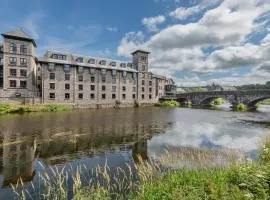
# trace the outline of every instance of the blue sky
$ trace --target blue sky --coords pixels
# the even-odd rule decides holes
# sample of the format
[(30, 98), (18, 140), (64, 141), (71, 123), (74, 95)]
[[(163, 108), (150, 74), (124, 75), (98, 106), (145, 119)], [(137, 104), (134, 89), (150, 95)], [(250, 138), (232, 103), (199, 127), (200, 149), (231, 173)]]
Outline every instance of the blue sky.
[(12, 0), (2, 0), (0, 10), (0, 32), (6, 32), (21, 27), (27, 32), (34, 37), (38, 45), (37, 53), (42, 56), (48, 48), (83, 54), (126, 60), (130, 60), (130, 52), (138, 48), (142, 48), (151, 51), (150, 67), (153, 72), (173, 77), (179, 85), (191, 86), (198, 85), (205, 85), (215, 82), (226, 85), (237, 85), (247, 83), (263, 83), (270, 79), (270, 46), (270, 38), (269, 34), (270, 28), (270, 0), (139, 0), (135, 1), (125, 0), (106, 1), (102, 0), (81, 1), (25, 0), (18, 1)]

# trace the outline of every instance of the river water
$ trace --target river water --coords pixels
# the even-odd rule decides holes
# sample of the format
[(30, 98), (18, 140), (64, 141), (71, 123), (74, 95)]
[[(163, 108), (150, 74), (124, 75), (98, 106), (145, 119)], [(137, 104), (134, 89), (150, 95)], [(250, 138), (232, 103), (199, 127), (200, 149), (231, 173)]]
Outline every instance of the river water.
[(260, 106), (257, 112), (229, 112), (225, 105), (221, 110), (178, 108), (171, 109), (154, 107), (133, 109), (134, 108), (92, 110), (58, 113), (39, 113), (19, 115), (8, 115), (0, 116), (0, 136), (1, 140), (0, 153), (0, 199), (12, 199), (12, 192), (10, 184), (16, 184), (18, 178), (22, 178), (26, 185), (32, 181), (35, 185), (38, 175), (46, 168), (53, 166), (61, 167), (67, 164), (74, 167), (84, 164), (88, 168), (93, 168), (106, 162), (110, 167), (115, 167), (136, 162), (138, 153), (144, 159), (156, 156), (165, 149), (177, 147), (200, 149), (224, 149), (239, 150), (252, 159), (256, 159), (261, 139), (265, 136), (270, 134), (270, 106)]

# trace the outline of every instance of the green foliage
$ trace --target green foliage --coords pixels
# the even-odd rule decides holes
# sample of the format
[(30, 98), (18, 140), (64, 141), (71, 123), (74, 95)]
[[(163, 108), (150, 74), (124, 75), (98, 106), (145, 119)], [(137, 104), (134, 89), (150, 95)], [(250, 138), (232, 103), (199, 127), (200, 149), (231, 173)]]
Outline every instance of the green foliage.
[(140, 107), (140, 102), (137, 100), (135, 100), (134, 105), (135, 109), (136, 108)]
[(155, 106), (160, 107), (172, 107), (170, 108), (176, 107), (180, 107), (180, 103), (176, 101), (172, 100), (166, 100), (168, 101), (163, 101), (155, 104)]
[(56, 104), (45, 104), (41, 106), (41, 111), (44, 112), (59, 112), (68, 111), (72, 109), (70, 107), (66, 105)]
[[(108, 174), (109, 168), (99, 166), (95, 171), (97, 177), (103, 178), (99, 184), (95, 186), (82, 187), (81, 180), (87, 177), (81, 177), (81, 171), (77, 170), (77, 174), (73, 178), (74, 182), (73, 187), (74, 200), (85, 200), (90, 199), (103, 200), (115, 199), (150, 200), (176, 200), (180, 199), (187, 200), (199, 200), (203, 199), (208, 200), (238, 200), (269, 199), (270, 195), (270, 140), (266, 139), (260, 153), (260, 157), (257, 161), (242, 163), (235, 163), (229, 167), (201, 168), (182, 168), (178, 170), (169, 169), (163, 170), (155, 164), (147, 161), (142, 161), (135, 167), (140, 181), (139, 186), (136, 183), (127, 181), (129, 176), (131, 181), (133, 173), (129, 165), (129, 172), (125, 173), (122, 169), (118, 168), (119, 172), (118, 176), (114, 176), (114, 184), (110, 183), (111, 179)], [(58, 174), (57, 178), (51, 180), (56, 180), (55, 184), (51, 184), (49, 176), (42, 177), (48, 186), (48, 194), (42, 194), (49, 199), (65, 199), (67, 194), (67, 189), (62, 186), (63, 180), (66, 180), (65, 174), (56, 170), (53, 174)], [(25, 199), (25, 193), (19, 194), (17, 191), (16, 195)], [(117, 193), (114, 189), (116, 188), (120, 189), (121, 193)], [(123, 180), (118, 177), (124, 177)], [(13, 191), (16, 192), (15, 186)]]
[(216, 105), (221, 105), (225, 103), (225, 100), (221, 98), (216, 98), (218, 99), (213, 100), (213, 104)]
[(237, 105), (236, 108), (237, 111), (246, 111), (247, 110), (247, 106), (245, 104), (241, 103)]
[(266, 105), (270, 105), (270, 99), (267, 99), (263, 101), (262, 104)]
[(4, 104), (0, 104), (0, 114), (17, 113), (35, 112), (58, 112), (71, 110), (71, 107), (70, 107), (66, 105), (51, 104), (31, 105), (22, 105)]

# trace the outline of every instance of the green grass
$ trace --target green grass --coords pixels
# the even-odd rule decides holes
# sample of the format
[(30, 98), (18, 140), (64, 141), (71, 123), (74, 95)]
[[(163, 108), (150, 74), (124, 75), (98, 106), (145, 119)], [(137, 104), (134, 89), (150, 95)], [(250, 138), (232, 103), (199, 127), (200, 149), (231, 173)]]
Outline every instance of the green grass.
[(37, 112), (58, 112), (67, 111), (71, 110), (71, 107), (67, 105), (55, 104), (48, 104), (30, 105), (22, 105), (4, 104), (0, 104), (0, 114), (18, 113)]
[(166, 100), (168, 101), (163, 101), (155, 104), (155, 106), (160, 107), (172, 107), (170, 108), (176, 107), (180, 107), (180, 103), (176, 101), (172, 100)]
[[(266, 139), (260, 153), (258, 160), (251, 162), (233, 162), (229, 165), (225, 166), (214, 166), (210, 163), (210, 168), (205, 165), (198, 167), (191, 168), (185, 167), (179, 169), (161, 166), (152, 162), (139, 159), (140, 163), (135, 166), (140, 182), (129, 181), (134, 179), (134, 174), (128, 165), (129, 170), (127, 172), (117, 167), (117, 173), (113, 176), (113, 180), (110, 178), (108, 166), (100, 167), (92, 171), (91, 177), (98, 177), (99, 182), (96, 185), (82, 186), (81, 180), (87, 178), (82, 176), (82, 169), (86, 169), (88, 166), (78, 167), (76, 175), (73, 176), (74, 183), (73, 186), (74, 200), (78, 200), (95, 199), (99, 200), (120, 199), (143, 200), (172, 200), (176, 199), (191, 200), (242, 200), (250, 199), (267, 200), (270, 196), (270, 140)], [(48, 199), (66, 199), (67, 191), (63, 184), (66, 179), (65, 173), (56, 169), (52, 169), (56, 177), (53, 178), (46, 175), (42, 177), (46, 187), (46, 191), (42, 194)], [(206, 164), (221, 156), (216, 151), (192, 150), (188, 148), (184, 148), (179, 151), (183, 154), (175, 154), (177, 160), (184, 155), (193, 160), (206, 160), (210, 159)], [(16, 195), (20, 199), (28, 199), (27, 191), (17, 191), (18, 185), (13, 188)], [(175, 161), (171, 158), (162, 161), (170, 165)], [(170, 157), (174, 155), (167, 152)]]
[(260, 104), (269, 105), (270, 105), (270, 99), (267, 99), (265, 100)]

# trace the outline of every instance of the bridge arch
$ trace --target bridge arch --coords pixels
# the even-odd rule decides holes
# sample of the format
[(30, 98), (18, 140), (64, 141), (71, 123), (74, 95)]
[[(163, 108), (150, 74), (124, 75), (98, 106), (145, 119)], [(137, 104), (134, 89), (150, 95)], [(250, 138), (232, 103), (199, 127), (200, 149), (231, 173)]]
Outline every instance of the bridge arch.
[(225, 100), (231, 104), (233, 104), (233, 103), (230, 98), (229, 98), (222, 96), (209, 96), (207, 97), (206, 97), (201, 101), (200, 102), (201, 105), (210, 105), (213, 100), (220, 98)]
[(259, 97), (251, 100), (246, 103), (246, 105), (250, 108), (255, 108), (256, 104), (267, 99), (270, 99), (270, 94), (269, 96)]
[(184, 97), (181, 97), (176, 100), (181, 104), (179, 105), (186, 106), (188, 103), (189, 102), (191, 101), (189, 99)]

